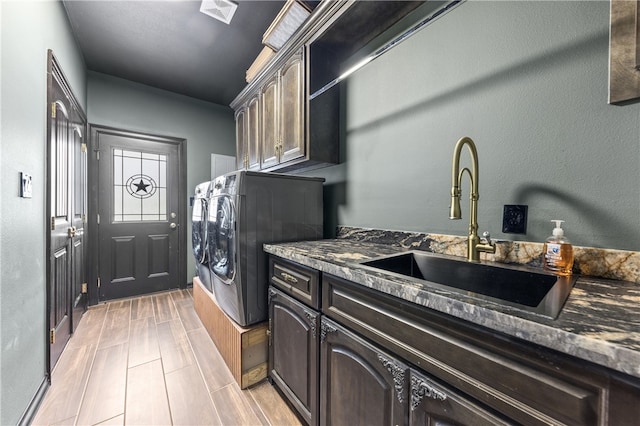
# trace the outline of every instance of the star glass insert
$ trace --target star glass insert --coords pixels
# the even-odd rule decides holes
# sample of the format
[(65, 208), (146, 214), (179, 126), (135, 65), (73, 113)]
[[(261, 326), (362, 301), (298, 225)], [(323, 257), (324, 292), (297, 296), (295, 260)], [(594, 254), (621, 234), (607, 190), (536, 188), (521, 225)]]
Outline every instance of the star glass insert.
[(167, 159), (166, 155), (119, 149), (113, 149), (113, 174), (114, 178), (113, 187), (114, 191), (113, 222), (165, 221), (167, 217), (166, 199), (167, 195)]

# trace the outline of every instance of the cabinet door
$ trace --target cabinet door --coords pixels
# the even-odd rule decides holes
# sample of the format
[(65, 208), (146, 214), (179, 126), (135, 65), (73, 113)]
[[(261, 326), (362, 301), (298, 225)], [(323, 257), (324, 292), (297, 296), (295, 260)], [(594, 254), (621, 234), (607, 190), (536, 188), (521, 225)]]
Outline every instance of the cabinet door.
[(302, 50), (291, 58), (281, 70), (281, 74), (280, 83), (281, 87), (280, 136), (280, 162), (283, 163), (306, 155), (305, 149), (304, 120), (304, 64)]
[(318, 333), (319, 313), (298, 302), (270, 286), (269, 293), (270, 321), (269, 376), (273, 382), (282, 392), (293, 406), (309, 425), (318, 425), (318, 375), (319, 337)]
[(238, 109), (235, 116), (236, 128), (236, 166), (238, 170), (247, 168), (248, 161), (247, 152), (247, 139), (246, 137), (247, 133), (246, 129), (247, 125), (246, 116), (246, 108), (243, 107)]
[(368, 343), (343, 327), (323, 316), (321, 322), (321, 364), (320, 368), (321, 376), (320, 420), (322, 425), (405, 425), (408, 421), (408, 367), (396, 359)]
[(248, 159), (246, 167), (249, 170), (260, 170), (260, 127), (259, 104), (259, 94), (255, 94), (248, 102), (247, 107), (247, 132), (246, 136), (247, 140), (247, 159)]
[(262, 89), (261, 103), (262, 119), (262, 138), (261, 142), (262, 152), (262, 169), (274, 166), (278, 164), (279, 137), (278, 120), (278, 76), (277, 74), (265, 84)]
[(456, 425), (491, 426), (512, 424), (478, 404), (464, 397), (423, 374), (411, 369), (410, 378), (410, 404), (409, 425), (414, 426), (420, 426), (439, 425), (443, 426)]

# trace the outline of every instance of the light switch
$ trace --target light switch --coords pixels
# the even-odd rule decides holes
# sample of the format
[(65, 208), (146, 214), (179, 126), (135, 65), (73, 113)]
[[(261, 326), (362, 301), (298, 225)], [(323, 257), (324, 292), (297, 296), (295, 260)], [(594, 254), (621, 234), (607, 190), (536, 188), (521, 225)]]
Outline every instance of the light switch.
[(32, 198), (32, 175), (22, 172), (20, 174), (20, 197), (27, 198)]

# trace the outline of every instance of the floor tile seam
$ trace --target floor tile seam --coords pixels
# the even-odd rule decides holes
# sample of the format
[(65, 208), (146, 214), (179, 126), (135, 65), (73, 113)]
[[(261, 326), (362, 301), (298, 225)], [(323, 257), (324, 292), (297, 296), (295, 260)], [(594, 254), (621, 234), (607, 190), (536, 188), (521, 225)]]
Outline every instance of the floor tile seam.
[(97, 423), (92, 424), (91, 426), (99, 426), (99, 425), (109, 421), (123, 415), (122, 413), (101, 421)]
[(100, 328), (98, 340), (96, 341), (92, 356), (88, 374), (83, 387), (82, 395), (79, 402), (75, 417), (74, 425), (77, 425), (77, 420), (78, 422), (80, 412), (83, 406), (89, 382), (94, 372), (93, 369), (94, 369), (95, 361), (98, 351), (100, 348), (100, 342), (102, 338), (104, 331), (108, 309), (108, 307), (102, 320), (102, 324)]
[[(239, 388), (238, 384), (235, 381), (233, 382), (221, 387), (214, 391), (210, 391), (209, 394), (213, 402), (213, 395), (215, 392), (219, 392), (227, 388), (232, 388), (238, 386), (239, 394), (246, 406), (243, 407), (243, 411), (245, 412), (247, 411), (254, 415), (256, 419), (260, 422), (260, 419), (253, 409), (252, 405), (246, 399), (244, 390)], [(261, 409), (261, 412), (267, 421), (269, 425), (271, 424), (264, 412)], [(217, 410), (217, 405), (214, 400), (214, 406)]]
[[(171, 406), (171, 402), (169, 396), (166, 377), (168, 373), (166, 372), (165, 365), (165, 360), (164, 360), (160, 343), (160, 336), (158, 332), (158, 324), (154, 317), (154, 328), (156, 337), (156, 341), (158, 345), (158, 351), (160, 358), (159, 357), (161, 367), (164, 386), (164, 391), (167, 402), (167, 406), (169, 411), (169, 415), (172, 426), (174, 422), (174, 414)], [(155, 317), (155, 309), (153, 309), (154, 315)], [(179, 370), (173, 370), (178, 371)]]
[[(177, 317), (179, 318), (179, 316), (173, 297), (170, 295), (176, 291), (177, 290), (167, 290), (169, 291), (162, 292), (158, 294), (154, 294), (154, 307), (155, 305), (155, 297), (166, 294), (168, 297), (173, 307), (173, 309)], [(176, 319), (178, 319), (172, 317), (162, 321), (158, 321), (159, 319), (156, 315), (156, 324), (169, 321)], [(154, 308), (154, 315), (156, 313)]]
[[(260, 383), (263, 383), (261, 382), (260, 382), (253, 385), (247, 389), (248, 393), (253, 401), (255, 405), (262, 415), (265, 420), (267, 421), (267, 425), (270, 426), (274, 426), (270, 420), (268, 415), (267, 414), (263, 409), (261, 405), (256, 399), (252, 391), (251, 392), (251, 388), (256, 386)], [(254, 409), (252, 404), (251, 408)]]
[[(165, 394), (167, 398), (167, 402), (171, 419), (172, 425), (174, 422), (173, 413), (171, 403), (169, 396), (167, 381), (167, 376), (172, 375), (181, 371), (187, 368), (194, 366), (193, 364), (185, 365), (180, 368), (173, 370), (169, 372), (165, 372), (164, 367), (164, 363), (161, 358), (161, 362), (163, 370), (163, 375), (165, 387)], [(219, 421), (218, 424), (221, 424), (221, 418), (209, 393), (209, 399), (212, 407), (216, 416)], [(197, 367), (201, 374), (200, 368), (196, 361), (195, 367)], [(205, 382), (204, 387), (208, 390)]]
[[(127, 399), (129, 383), (128, 384), (129, 373), (129, 369), (145, 365), (156, 361), (160, 361), (162, 379), (164, 386), (164, 395), (166, 402), (167, 408), (169, 411), (169, 416), (171, 421), (171, 425), (173, 425), (173, 415), (171, 410), (171, 406), (169, 398), (167, 386), (166, 375), (164, 368), (164, 365), (162, 361), (162, 357), (138, 365), (134, 367), (127, 367), (127, 381), (125, 387), (125, 395), (124, 414), (123, 412), (124, 419), (124, 423), (126, 426), (127, 412)], [(173, 370), (178, 371), (179, 370)]]
[[(90, 362), (89, 373), (84, 383), (80, 401), (75, 411), (75, 418), (77, 422), (77, 420), (85, 395), (87, 386), (92, 373), (93, 365), (98, 348), (99, 340), (100, 336), (94, 347)], [(92, 344), (83, 345), (72, 347), (69, 344), (70, 339), (62, 350), (61, 356), (69, 349), (79, 349), (83, 346), (89, 346)], [(59, 361), (54, 368), (51, 374), (52, 379), (56, 371), (56, 368), (60, 366)], [(57, 384), (52, 382), (50, 387), (47, 393), (55, 391), (51, 388)], [(105, 315), (100, 331), (100, 335), (101, 335), (106, 315)], [(57, 422), (67, 420), (65, 419), (56, 419), (52, 422)], [(58, 381), (64, 381), (65, 376)]]
[[(124, 343), (128, 343), (130, 338), (131, 318), (132, 313), (131, 304), (131, 300), (129, 300), (129, 308), (127, 333), (126, 342), (116, 341), (106, 346), (100, 346), (100, 343), (102, 336), (98, 342), (98, 349), (102, 349), (118, 345)], [(101, 335), (104, 330), (105, 322), (109, 312), (116, 312), (127, 308), (118, 308), (113, 310), (107, 310), (104, 320), (102, 329), (101, 330)], [(110, 303), (121, 303), (119, 302), (107, 302)]]
[[(101, 330), (100, 340), (99, 339), (92, 363), (91, 369), (91, 373), (88, 378), (83, 393), (83, 397), (80, 406), (81, 409), (83, 403), (90, 377), (93, 373), (93, 367), (98, 350), (102, 350), (125, 344), (127, 345), (127, 354), (125, 364), (124, 393), (123, 408), (123, 412), (106, 419), (103, 419), (93, 425), (97, 425), (99, 424), (117, 417), (123, 415), (126, 420), (126, 402), (128, 378), (128, 370), (129, 352), (131, 347), (130, 342), (131, 332), (130, 334), (131, 322), (131, 299), (127, 299), (128, 301), (129, 316), (128, 317), (127, 338), (125, 342), (118, 342), (104, 347), (100, 347), (100, 341), (104, 333), (104, 327), (107, 315), (112, 310), (108, 309), (107, 310)], [(118, 308), (113, 310), (114, 311), (127, 309), (125, 308)], [(116, 302), (108, 302), (108, 306), (112, 303), (120, 303), (121, 301)], [(76, 420), (76, 424), (79, 417), (79, 411)]]
[(115, 346), (122, 345), (126, 345), (127, 357), (125, 364), (124, 394), (123, 407), (123, 412), (106, 419), (103, 419), (98, 422), (93, 424), (92, 426), (98, 425), (112, 419), (124, 414), (124, 407), (126, 404), (127, 384), (128, 376), (128, 360), (130, 343), (128, 342), (124, 342), (102, 348), (97, 348), (94, 355), (94, 358), (92, 362), (91, 371), (86, 383), (83, 391), (83, 395), (76, 418), (76, 426), (82, 426), (77, 424), (79, 417), (79, 413), (84, 403), (84, 399), (86, 395), (86, 391), (90, 380), (90, 378), (93, 373), (93, 367), (95, 363), (95, 358), (99, 350), (111, 349)]
[(178, 315), (179, 319), (186, 336), (189, 347), (193, 357), (200, 376), (201, 381), (207, 391), (210, 402), (218, 419), (222, 422), (222, 418), (216, 405), (213, 399), (211, 390), (210, 390), (204, 375), (204, 373), (194, 349), (191, 341), (188, 337), (188, 333), (181, 318), (179, 314)]

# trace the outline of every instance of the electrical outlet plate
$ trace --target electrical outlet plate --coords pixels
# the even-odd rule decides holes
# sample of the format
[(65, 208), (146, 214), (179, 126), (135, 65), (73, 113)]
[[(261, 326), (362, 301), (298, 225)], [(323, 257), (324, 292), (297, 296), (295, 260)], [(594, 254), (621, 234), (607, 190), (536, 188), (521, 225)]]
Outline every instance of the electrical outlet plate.
[(504, 205), (503, 214), (503, 220), (502, 231), (503, 233), (522, 234), (526, 234), (527, 216), (528, 205)]

